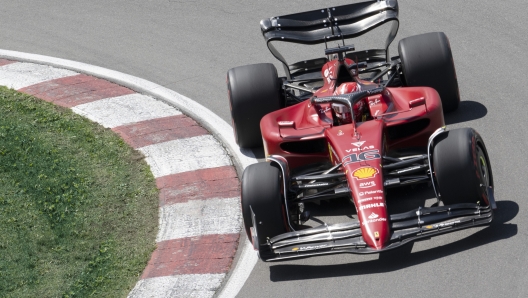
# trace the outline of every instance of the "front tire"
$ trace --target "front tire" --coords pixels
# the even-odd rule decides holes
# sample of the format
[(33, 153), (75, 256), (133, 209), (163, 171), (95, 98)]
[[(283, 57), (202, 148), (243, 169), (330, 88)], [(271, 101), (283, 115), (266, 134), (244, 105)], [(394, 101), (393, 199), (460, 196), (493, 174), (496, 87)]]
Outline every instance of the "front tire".
[(441, 99), (444, 112), (450, 112), (454, 111), (458, 108), (460, 100), (459, 90), (453, 58), (449, 42), (447, 36), (442, 32), (434, 32), (408, 37), (403, 39), (399, 42), (398, 49), (406, 85), (412, 87), (425, 86), (434, 88), (439, 94)]
[(262, 163), (252, 164), (245, 169), (242, 177), (241, 190), (241, 198), (242, 212), (246, 233), (249, 239), (252, 240), (250, 229), (253, 225), (252, 221), (251, 210), (253, 210), (256, 220), (256, 228), (260, 244), (253, 246), (258, 247), (262, 255), (261, 247), (266, 245), (268, 239), (283, 233), (287, 232), (283, 197), (281, 189), (281, 178), (279, 169), (273, 164), (266, 162), (260, 162)]
[(231, 110), (232, 122), (236, 140), (239, 146), (247, 148), (262, 146), (262, 137), (260, 129), (260, 121), (264, 115), (281, 108), (281, 104), (280, 85), (276, 69), (274, 64), (264, 63), (260, 64), (246, 65), (230, 69), (227, 74), (227, 82), (228, 94)]
[(489, 205), (489, 201), (487, 195), (487, 188), (493, 185), (491, 166), (485, 145), (481, 137), (474, 129), (467, 128), (448, 131), (436, 137), (433, 149), (433, 167), (441, 200), (447, 205), (462, 203), (475, 203), (479, 202), (483, 205)]

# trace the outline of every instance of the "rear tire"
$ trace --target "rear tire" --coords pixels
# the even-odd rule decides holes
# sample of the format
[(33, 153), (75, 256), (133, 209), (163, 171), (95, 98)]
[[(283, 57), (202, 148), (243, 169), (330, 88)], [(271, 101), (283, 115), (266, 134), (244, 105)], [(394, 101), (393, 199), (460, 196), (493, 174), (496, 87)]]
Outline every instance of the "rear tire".
[(275, 66), (273, 64), (265, 63), (242, 66), (230, 69), (227, 74), (227, 81), (228, 95), (231, 109), (232, 123), (236, 140), (239, 146), (248, 148), (262, 146), (262, 137), (260, 129), (260, 121), (264, 115), (281, 108), (280, 84)]
[(287, 232), (286, 223), (284, 212), (283, 196), (281, 190), (281, 178), (279, 169), (271, 163), (265, 162), (254, 164), (247, 167), (243, 173), (241, 187), (241, 201), (244, 224), (247, 236), (251, 240), (250, 226), (253, 226), (251, 212), (252, 209), (257, 223), (256, 227), (259, 240), (258, 248), (267, 243), (267, 239), (278, 235)]
[(474, 130), (470, 128), (464, 128), (445, 132), (437, 137), (433, 149), (433, 167), (441, 200), (447, 205), (462, 203), (477, 203), (479, 200), (482, 205), (489, 205), (486, 188), (493, 185), (491, 166), (484, 142), (478, 133)]
[(420, 86), (425, 86), (434, 88), (439, 94), (441, 99), (444, 112), (448, 112), (455, 111), (458, 107), (460, 100), (459, 90), (453, 58), (449, 42), (447, 36), (442, 32), (433, 32), (405, 38), (399, 41), (398, 49), (406, 85), (411, 87)]

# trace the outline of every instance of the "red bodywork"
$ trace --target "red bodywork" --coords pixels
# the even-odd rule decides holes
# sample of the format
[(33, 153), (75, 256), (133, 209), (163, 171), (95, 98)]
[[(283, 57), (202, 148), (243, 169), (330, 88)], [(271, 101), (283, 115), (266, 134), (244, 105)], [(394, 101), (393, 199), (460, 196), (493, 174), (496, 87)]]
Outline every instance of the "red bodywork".
[[(402, 87), (398, 88), (387, 88), (385, 93), (365, 98), (354, 106), (355, 123), (336, 126), (331, 104), (312, 104), (310, 100), (270, 113), (263, 117), (260, 124), (266, 155), (279, 155), (286, 158), (291, 169), (310, 164), (329, 160), (334, 164), (343, 163), (341, 169), (345, 172), (361, 225), (363, 239), (371, 248), (378, 249), (385, 247), (390, 235), (388, 216), (385, 200), (384, 185), (381, 156), (396, 149), (415, 148), (426, 148), (429, 136), (437, 129), (444, 125), (441, 101), (436, 90), (428, 87)], [(343, 61), (334, 60), (325, 64), (322, 70), (324, 85), (313, 94), (320, 97), (350, 93), (374, 84), (373, 82), (359, 80), (353, 71), (349, 71), (356, 81), (343, 82), (336, 86), (338, 71), (343, 71), (354, 62), (348, 58)], [(287, 148), (300, 148), (311, 143), (324, 143), (323, 149), (315, 152), (306, 152)], [(296, 143), (296, 147), (288, 146), (288, 143)]]

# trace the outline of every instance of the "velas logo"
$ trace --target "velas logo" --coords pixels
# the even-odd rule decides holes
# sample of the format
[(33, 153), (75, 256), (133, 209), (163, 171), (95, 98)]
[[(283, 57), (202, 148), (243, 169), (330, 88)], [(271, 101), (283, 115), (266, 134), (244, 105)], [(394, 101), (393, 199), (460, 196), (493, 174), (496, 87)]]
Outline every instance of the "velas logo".
[(365, 142), (366, 141), (359, 141), (361, 142), (357, 142), (351, 143), (351, 144), (357, 147), (361, 147)]
[(374, 149), (374, 146), (372, 145), (368, 146), (364, 146), (363, 148), (360, 147), (356, 148), (348, 149), (344, 150), (348, 153), (353, 152), (366, 151), (364, 150)]
[(355, 177), (355, 178), (359, 180), (363, 179), (367, 179), (375, 177), (379, 172), (376, 168), (370, 167), (362, 167), (357, 169), (351, 174)]

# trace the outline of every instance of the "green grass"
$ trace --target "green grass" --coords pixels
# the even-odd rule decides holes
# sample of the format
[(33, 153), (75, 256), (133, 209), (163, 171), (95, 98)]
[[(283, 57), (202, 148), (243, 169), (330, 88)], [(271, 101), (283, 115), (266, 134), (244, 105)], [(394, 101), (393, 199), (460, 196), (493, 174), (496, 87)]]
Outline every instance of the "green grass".
[(65, 109), (0, 86), (0, 297), (125, 297), (137, 281), (155, 246), (157, 223), (158, 192), (152, 175), (141, 154), (133, 150), (114, 133)]

